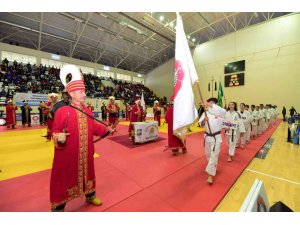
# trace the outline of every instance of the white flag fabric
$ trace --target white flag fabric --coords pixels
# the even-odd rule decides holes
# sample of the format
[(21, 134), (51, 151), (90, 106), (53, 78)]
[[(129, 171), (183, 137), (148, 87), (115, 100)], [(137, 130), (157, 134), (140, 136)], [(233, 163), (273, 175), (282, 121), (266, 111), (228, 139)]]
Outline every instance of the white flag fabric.
[(176, 39), (175, 50), (175, 55), (174, 92), (174, 103), (173, 126), (173, 134), (180, 138), (183, 143), (185, 139), (185, 135), (187, 132), (189, 127), (194, 123), (198, 116), (197, 110), (195, 106), (194, 99), (193, 89), (192, 88), (194, 84), (198, 79), (198, 78), (189, 47), (183, 27), (182, 17), (177, 13)]
[(141, 99), (141, 107), (142, 105), (144, 112), (146, 108), (146, 103), (145, 105), (143, 90), (142, 92)]

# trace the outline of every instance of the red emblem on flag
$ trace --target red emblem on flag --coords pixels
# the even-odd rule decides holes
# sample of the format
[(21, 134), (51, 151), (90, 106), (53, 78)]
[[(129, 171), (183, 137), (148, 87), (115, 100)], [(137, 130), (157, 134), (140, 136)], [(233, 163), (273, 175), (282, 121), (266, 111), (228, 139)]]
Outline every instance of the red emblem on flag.
[(179, 60), (175, 60), (175, 77), (174, 94), (174, 98), (176, 98), (177, 93), (178, 93), (182, 86), (182, 84), (184, 77), (184, 72), (181, 62)]

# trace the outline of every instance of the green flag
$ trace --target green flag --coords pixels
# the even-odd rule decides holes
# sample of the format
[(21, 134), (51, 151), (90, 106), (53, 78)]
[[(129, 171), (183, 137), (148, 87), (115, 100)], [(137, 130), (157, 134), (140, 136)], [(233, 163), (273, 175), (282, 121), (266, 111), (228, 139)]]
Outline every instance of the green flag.
[(218, 105), (221, 107), (223, 107), (223, 104), (222, 99), (224, 94), (223, 91), (221, 80), (219, 82), (218, 97)]

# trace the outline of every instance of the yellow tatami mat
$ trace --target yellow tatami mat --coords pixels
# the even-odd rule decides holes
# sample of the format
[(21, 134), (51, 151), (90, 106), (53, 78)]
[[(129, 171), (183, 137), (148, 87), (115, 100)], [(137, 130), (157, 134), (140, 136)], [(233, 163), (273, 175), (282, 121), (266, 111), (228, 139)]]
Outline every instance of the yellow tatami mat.
[(40, 171), (51, 168), (52, 164), (53, 156), (53, 141), (46, 142), (46, 138), (40, 136), (46, 135), (46, 129), (34, 129), (32, 130), (15, 131), (7, 132), (0, 132), (0, 141), (1, 145), (0, 156), (0, 170), (3, 170), (0, 174), (0, 180), (4, 180), (7, 179)]

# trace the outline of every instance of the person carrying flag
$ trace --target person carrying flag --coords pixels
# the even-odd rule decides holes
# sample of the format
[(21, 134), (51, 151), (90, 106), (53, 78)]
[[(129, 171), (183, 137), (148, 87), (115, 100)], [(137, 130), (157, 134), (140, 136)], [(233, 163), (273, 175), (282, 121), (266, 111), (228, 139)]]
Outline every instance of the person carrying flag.
[(205, 153), (207, 161), (207, 165), (205, 171), (207, 172), (208, 176), (207, 182), (210, 184), (213, 184), (216, 173), (218, 163), (218, 159), (220, 151), (220, 147), (222, 142), (221, 130), (223, 127), (223, 122), (226, 116), (226, 110), (217, 105), (219, 99), (213, 98), (209, 98), (202, 106), (207, 108), (206, 115), (203, 113), (199, 120), (200, 127), (205, 127), (204, 141), (205, 147)]

